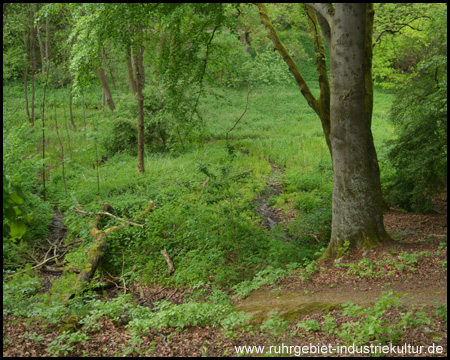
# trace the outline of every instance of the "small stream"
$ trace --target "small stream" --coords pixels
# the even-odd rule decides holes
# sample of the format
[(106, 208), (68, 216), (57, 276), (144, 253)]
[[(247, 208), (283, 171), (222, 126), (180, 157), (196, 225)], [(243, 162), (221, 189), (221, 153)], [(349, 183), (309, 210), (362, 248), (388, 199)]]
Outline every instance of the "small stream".
[(269, 199), (274, 196), (278, 196), (283, 190), (283, 186), (278, 180), (280, 174), (282, 174), (282, 170), (274, 163), (270, 162), (272, 170), (270, 176), (266, 179), (267, 183), (266, 188), (263, 189), (259, 195), (254, 201), (257, 205), (257, 213), (263, 217), (261, 221), (261, 226), (266, 229), (270, 230), (283, 221), (283, 215), (282, 210), (275, 208), (268, 204)]

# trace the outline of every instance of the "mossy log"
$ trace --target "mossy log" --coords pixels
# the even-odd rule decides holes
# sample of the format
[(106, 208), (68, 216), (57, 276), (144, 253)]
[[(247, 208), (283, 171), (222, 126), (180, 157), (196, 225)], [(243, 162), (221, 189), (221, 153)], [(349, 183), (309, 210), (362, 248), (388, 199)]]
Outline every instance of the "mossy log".
[[(90, 222), (90, 235), (97, 241), (88, 249), (87, 258), (83, 268), (78, 275), (74, 285), (64, 300), (67, 301), (81, 293), (93, 277), (105, 253), (107, 243), (108, 235), (124, 227), (126, 224), (138, 226), (144, 226), (127, 220), (118, 218), (107, 211), (113, 211), (113, 207), (109, 204), (105, 203), (102, 208), (102, 212), (97, 213), (96, 218)], [(124, 221), (120, 225), (101, 230), (98, 229), (98, 224), (104, 216), (110, 216), (120, 221)], [(138, 219), (147, 214), (155, 208), (153, 201), (150, 201), (146, 210), (140, 215), (139, 214)], [(90, 214), (79, 209), (75, 209), (78, 212)]]

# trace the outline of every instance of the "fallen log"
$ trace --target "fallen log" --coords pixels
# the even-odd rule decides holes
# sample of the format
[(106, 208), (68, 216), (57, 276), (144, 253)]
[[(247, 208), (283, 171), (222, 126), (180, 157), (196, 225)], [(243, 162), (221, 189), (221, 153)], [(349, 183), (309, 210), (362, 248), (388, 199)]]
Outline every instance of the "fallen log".
[[(87, 258), (83, 268), (78, 275), (74, 285), (65, 298), (66, 302), (82, 292), (93, 277), (104, 255), (107, 245), (108, 235), (122, 228), (126, 225), (139, 226), (143, 227), (143, 225), (134, 223), (134, 222), (119, 218), (109, 213), (109, 211), (113, 211), (113, 208), (110, 204), (104, 203), (101, 212), (95, 213), (97, 216), (90, 222), (90, 235), (97, 241), (88, 249)], [(123, 221), (120, 225), (100, 230), (98, 228), (98, 224), (104, 216), (110, 216), (119, 221)], [(151, 211), (155, 208), (154, 204), (151, 200), (145, 212), (138, 217), (139, 218)], [(76, 200), (74, 199), (77, 205), (75, 211), (89, 215), (94, 213), (85, 212), (78, 208), (80, 206)]]
[(71, 272), (78, 273), (79, 273), (79, 270), (74, 268), (60, 267), (49, 266), (45, 266), (41, 268), (41, 271), (53, 273)]

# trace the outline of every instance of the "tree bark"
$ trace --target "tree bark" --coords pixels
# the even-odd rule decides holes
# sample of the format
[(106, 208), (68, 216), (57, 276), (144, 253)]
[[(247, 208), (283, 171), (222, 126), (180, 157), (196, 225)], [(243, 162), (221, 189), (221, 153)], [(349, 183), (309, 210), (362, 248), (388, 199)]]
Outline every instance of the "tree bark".
[(175, 270), (173, 263), (168, 254), (166, 250), (164, 249), (162, 249), (161, 252), (165, 260), (168, 265), (168, 276), (170, 276)]
[[(366, 120), (370, 123), (370, 129), (372, 124), (373, 104), (373, 77), (372, 70), (373, 48), (373, 33), (374, 11), (373, 3), (368, 3), (366, 9), (365, 58), (365, 102)], [(377, 214), (376, 218), (378, 235), (382, 239), (391, 238), (386, 231), (384, 224), (383, 211), (389, 208), (383, 198), (381, 187), (380, 171), (376, 152), (372, 135), (372, 132), (370, 141), (371, 145), (370, 149), (371, 165), (372, 178), (374, 181), (378, 194), (375, 201), (382, 211)]]
[(115, 111), (115, 106), (110, 89), (103, 69), (101, 68), (96, 70), (97, 71), (100, 81), (107, 104), (111, 111)]
[(44, 25), (40, 25), (36, 24), (36, 27), (39, 45), (40, 51), (41, 61), (42, 71), (42, 75), (46, 74), (45, 73), (45, 70), (47, 66), (47, 62), (49, 61), (49, 20), (48, 16), (46, 16), (45, 21), (45, 36), (46, 34), (45, 43), (42, 39), (42, 34), (41, 30)]
[(330, 114), (331, 127), (330, 134), (333, 157), (333, 201), (332, 232), (330, 242), (323, 258), (336, 257), (340, 256), (339, 250), (346, 241), (350, 241), (350, 246), (368, 249), (380, 244), (379, 226), (377, 219), (382, 219), (382, 210), (379, 203), (380, 185), (373, 176), (376, 156), (371, 129), (371, 123), (366, 106), (366, 70), (365, 52), (366, 32), (366, 3), (343, 3), (336, 5), (334, 17), (338, 25), (331, 27), (330, 80), (331, 87)]
[(245, 52), (248, 54), (250, 53), (250, 48), (251, 44), (250, 37), (250, 30), (247, 29), (238, 22), (237, 27), (238, 32), (240, 40), (240, 41), (242, 44)]
[(143, 88), (144, 82), (143, 65), (143, 46), (141, 45), (134, 55), (134, 64), (136, 76), (136, 84), (138, 99), (138, 173), (141, 174), (145, 173), (144, 158), (144, 103)]
[[(141, 77), (141, 89), (144, 90), (145, 88), (146, 81), (145, 72), (143, 61), (144, 45), (145, 44), (142, 44), (139, 51), (139, 65), (140, 69), (139, 69)], [(142, 32), (142, 29), (139, 30)]]

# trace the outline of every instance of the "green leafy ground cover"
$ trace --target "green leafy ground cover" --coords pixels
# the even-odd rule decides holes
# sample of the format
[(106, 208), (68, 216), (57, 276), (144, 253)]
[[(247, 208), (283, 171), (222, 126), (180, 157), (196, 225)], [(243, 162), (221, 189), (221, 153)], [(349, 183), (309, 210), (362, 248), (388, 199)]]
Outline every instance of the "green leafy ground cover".
[[(66, 267), (81, 268), (92, 240), (89, 234), (89, 218), (74, 212), (74, 197), (88, 211), (99, 211), (103, 201), (113, 204), (117, 217), (132, 219), (141, 214), (151, 199), (156, 205), (156, 210), (140, 220), (146, 228), (127, 227), (109, 236), (107, 252), (98, 275), (123, 276), (128, 285), (163, 286), (183, 289), (190, 294), (177, 304), (162, 300), (150, 307), (137, 305), (128, 294), (106, 302), (94, 287), (83, 300), (75, 300), (67, 307), (61, 306), (60, 297), (73, 285), (75, 274), (66, 273), (52, 283), (50, 291), (42, 294), (42, 281), (30, 270), (4, 283), (4, 317), (19, 326), (23, 318), (34, 330), (38, 321), (44, 325), (38, 331), (26, 332), (26, 338), (37, 344), (45, 343), (47, 355), (91, 354), (88, 349), (80, 350), (96, 338), (96, 332), (123, 326), (121, 315), (129, 316), (122, 350), (115, 350), (116, 355), (156, 354), (166, 350), (155, 350), (185, 333), (210, 329), (217, 338), (200, 348), (205, 354), (229, 347), (239, 332), (267, 341), (276, 341), (325, 332), (348, 344), (359, 333), (358, 343), (386, 343), (387, 339), (399, 339), (414, 328), (428, 326), (441, 317), (445, 304), (436, 305), (436, 315), (430, 312), (414, 319), (413, 313), (402, 313), (400, 322), (392, 322), (392, 316), (382, 317), (392, 304), (387, 295), (373, 308), (359, 310), (357, 320), (335, 326), (334, 316), (347, 318), (346, 313), (356, 305), (349, 305), (338, 314), (300, 321), (297, 313), (287, 320), (274, 314), (257, 325), (231, 306), (233, 299), (242, 298), (262, 286), (276, 286), (278, 281), (301, 269), (297, 275), (303, 281), (309, 281), (319, 270), (316, 260), (330, 236), (332, 178), (331, 165), (319, 121), (300, 96), (297, 88), (273, 86), (251, 89), (248, 113), (230, 134), (231, 152), (225, 141), (225, 135), (245, 108), (247, 89), (208, 96), (201, 105), (206, 124), (201, 141), (164, 149), (160, 142), (147, 148), (145, 175), (138, 175), (135, 151), (130, 127), (113, 127), (118, 121), (132, 115), (129, 97), (124, 96), (115, 114), (87, 108), (88, 126), (84, 130), (79, 106), (75, 108), (76, 133), (68, 128), (62, 134), (67, 144), (65, 176), (67, 195), (64, 187), (62, 170), (59, 164), (59, 147), (51, 111), (47, 120), (46, 195), (65, 215), (66, 243), (82, 239), (81, 245), (66, 255)], [(12, 97), (19, 85), (11, 83), (6, 90), (8, 119), (4, 125), (4, 145), (8, 151), (4, 167), (10, 173), (19, 174), (23, 190), (30, 198), (27, 210), (34, 215), (23, 239), (17, 242), (4, 241), (4, 263), (11, 269), (20, 264), (33, 242), (44, 238), (52, 215), (52, 208), (31, 192), (42, 193), (41, 169), (42, 161), (34, 153), (41, 150), (39, 123), (32, 130), (25, 126), (19, 128), (20, 116), (11, 110), (20, 108), (20, 100)], [(400, 252), (398, 260), (363, 260), (335, 266), (346, 271), (346, 276), (375, 277), (384, 272), (384, 266), (391, 266), (392, 271), (412, 271), (424, 254)], [(269, 199), (269, 204), (282, 210), (287, 215), (296, 213), (294, 220), (279, 223), (270, 230), (261, 227), (255, 201), (265, 189), (275, 167), (280, 170), (276, 175), (284, 190)], [(375, 97), (373, 128), (375, 140), (382, 167), (385, 154), (383, 142), (390, 138), (393, 128), (386, 118), (393, 97), (378, 90)], [(167, 276), (167, 265), (159, 251), (166, 248), (177, 269), (172, 276)], [(48, 341), (45, 334), (47, 328), (58, 333)], [(103, 227), (116, 225), (115, 219), (105, 219)], [(64, 109), (57, 107), (58, 116), (64, 120)], [(364, 325), (368, 317), (373, 319), (371, 327)], [(107, 146), (115, 143), (123, 145), (122, 149)], [(3, 345), (9, 345), (13, 339), (6, 337)], [(389, 169), (382, 168), (382, 177), (389, 173)], [(96, 162), (107, 157), (98, 167)]]

